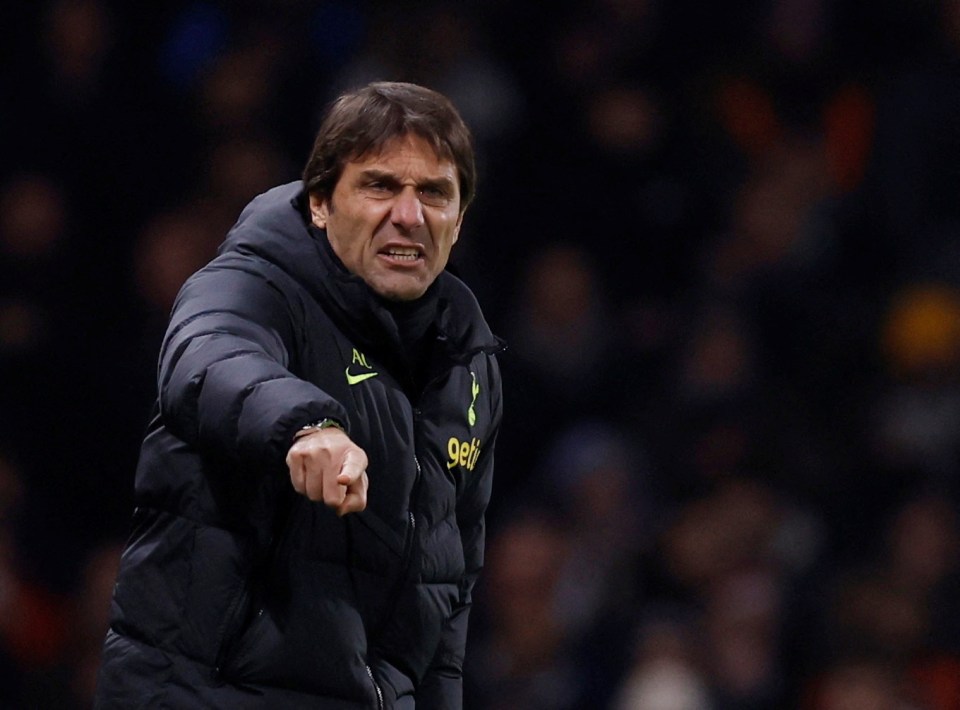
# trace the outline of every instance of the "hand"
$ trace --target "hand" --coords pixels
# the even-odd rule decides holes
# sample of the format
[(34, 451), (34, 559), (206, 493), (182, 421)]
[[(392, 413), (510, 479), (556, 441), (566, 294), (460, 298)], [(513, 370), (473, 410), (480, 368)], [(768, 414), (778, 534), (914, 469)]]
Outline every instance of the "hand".
[(286, 459), (294, 489), (313, 501), (322, 502), (335, 510), (338, 516), (365, 509), (367, 501), (368, 478), (366, 472), (368, 461), (366, 453), (350, 439), (344, 431), (332, 427), (318, 430), (300, 438), (291, 446)]

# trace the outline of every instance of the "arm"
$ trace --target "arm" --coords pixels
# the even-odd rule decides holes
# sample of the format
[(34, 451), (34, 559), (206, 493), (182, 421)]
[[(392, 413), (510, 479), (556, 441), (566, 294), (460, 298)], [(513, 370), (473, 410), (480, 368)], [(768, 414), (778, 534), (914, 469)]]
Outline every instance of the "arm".
[(346, 410), (317, 386), (298, 378), (288, 369), (295, 341), (296, 318), (288, 301), (262, 272), (270, 266), (235, 256), (230, 259), (219, 259), (187, 281), (175, 304), (161, 353), (159, 371), (160, 412), (166, 427), (184, 441), (202, 450), (211, 450), (236, 461), (252, 461), (274, 466), (283, 462), (295, 433), (302, 425), (328, 416), (347, 424)]
[(485, 512), (491, 496), (494, 465), (494, 450), (502, 416), (502, 406), (499, 371), (495, 360), (491, 360), (490, 376), (488, 380), (492, 394), (491, 409), (493, 420), (487, 442), (484, 446), (469, 486), (465, 487), (457, 506), (457, 517), (465, 559), (465, 573), (460, 585), (460, 602), (446, 622), (441, 640), (431, 666), (417, 692), (417, 707), (429, 710), (448, 710), (462, 707), (462, 676), (470, 609), (472, 605), (472, 592), (483, 566), (485, 538)]

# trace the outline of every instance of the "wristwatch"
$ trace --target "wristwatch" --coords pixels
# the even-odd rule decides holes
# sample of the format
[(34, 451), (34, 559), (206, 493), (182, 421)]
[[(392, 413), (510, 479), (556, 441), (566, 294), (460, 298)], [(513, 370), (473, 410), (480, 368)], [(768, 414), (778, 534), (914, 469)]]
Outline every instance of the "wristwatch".
[(307, 435), (328, 428), (335, 428), (343, 431), (344, 427), (337, 420), (330, 418), (325, 418), (315, 422), (304, 426), (296, 432), (293, 438), (294, 442)]

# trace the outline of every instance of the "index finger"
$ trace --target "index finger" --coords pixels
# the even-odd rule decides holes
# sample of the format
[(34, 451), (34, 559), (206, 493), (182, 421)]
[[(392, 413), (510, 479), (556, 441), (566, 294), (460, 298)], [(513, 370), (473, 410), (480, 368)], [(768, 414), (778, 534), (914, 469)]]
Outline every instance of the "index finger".
[(338, 484), (348, 486), (358, 481), (365, 471), (367, 463), (364, 456), (360, 455), (358, 451), (349, 451), (345, 456), (339, 473), (336, 480)]
[(360, 512), (366, 508), (368, 479), (365, 472), (361, 472), (360, 478), (347, 487), (347, 491), (344, 500), (336, 510), (338, 516), (342, 516), (348, 513), (355, 512)]

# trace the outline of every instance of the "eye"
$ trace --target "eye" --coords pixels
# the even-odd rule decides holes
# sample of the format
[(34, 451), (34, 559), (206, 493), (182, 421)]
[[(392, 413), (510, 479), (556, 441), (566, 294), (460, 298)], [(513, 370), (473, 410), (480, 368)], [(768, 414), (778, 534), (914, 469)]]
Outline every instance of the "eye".
[(389, 198), (393, 193), (393, 186), (389, 181), (378, 178), (373, 178), (363, 184), (363, 190), (369, 195), (375, 198)]
[(420, 190), (421, 200), (428, 205), (440, 207), (446, 206), (450, 202), (451, 198), (448, 190), (442, 186), (432, 185), (422, 186)]

